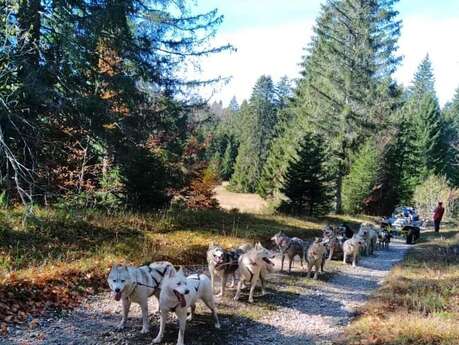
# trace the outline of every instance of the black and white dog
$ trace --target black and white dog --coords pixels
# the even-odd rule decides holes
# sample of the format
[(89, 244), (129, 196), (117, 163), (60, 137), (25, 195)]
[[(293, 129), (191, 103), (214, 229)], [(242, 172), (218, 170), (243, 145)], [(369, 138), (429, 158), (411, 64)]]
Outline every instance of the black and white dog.
[(229, 274), (232, 276), (232, 280), (231, 287), (234, 287), (235, 283), (235, 274), (239, 266), (239, 257), (250, 249), (251, 249), (251, 245), (244, 245), (236, 249), (230, 250), (226, 250), (222, 247), (214, 244), (210, 244), (207, 253), (207, 258), (209, 273), (210, 271), (212, 291), (214, 291), (215, 283), (215, 276), (220, 276), (221, 280), (221, 287), (219, 296), (223, 296)]

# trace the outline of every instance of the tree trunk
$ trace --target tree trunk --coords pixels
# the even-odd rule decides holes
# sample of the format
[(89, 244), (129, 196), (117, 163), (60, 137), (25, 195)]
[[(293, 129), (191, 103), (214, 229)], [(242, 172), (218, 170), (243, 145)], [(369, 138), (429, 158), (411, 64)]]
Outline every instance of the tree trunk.
[(336, 214), (342, 214), (342, 190), (343, 178), (343, 174), (340, 172), (339, 171), (336, 183), (336, 195), (335, 193), (336, 201), (336, 206), (335, 210)]

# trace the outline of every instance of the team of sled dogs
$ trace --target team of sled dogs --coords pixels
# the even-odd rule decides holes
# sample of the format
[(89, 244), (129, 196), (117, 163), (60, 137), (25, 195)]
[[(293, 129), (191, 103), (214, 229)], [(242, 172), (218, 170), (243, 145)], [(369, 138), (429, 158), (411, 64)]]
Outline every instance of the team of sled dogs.
[[(126, 325), (129, 311), (132, 302), (140, 304), (143, 324), (141, 333), (149, 333), (148, 298), (155, 295), (159, 302), (160, 326), (159, 332), (152, 342), (159, 344), (162, 340), (168, 313), (175, 312), (179, 323), (179, 331), (177, 345), (183, 345), (186, 321), (192, 319), (196, 304), (199, 299), (209, 308), (213, 315), (216, 328), (220, 328), (214, 297), (215, 280), (218, 276), (222, 280), (219, 296), (223, 298), (228, 278), (232, 278), (231, 286), (234, 287), (237, 271), (239, 279), (234, 300), (239, 300), (242, 287), (248, 286), (250, 290), (248, 299), (251, 304), (254, 300), (254, 291), (257, 285), (261, 285), (262, 295), (265, 295), (265, 284), (268, 273), (273, 271), (275, 253), (265, 248), (259, 242), (254, 246), (248, 244), (232, 250), (227, 250), (220, 246), (211, 244), (207, 252), (208, 269), (211, 275), (195, 274), (186, 277), (181, 267), (178, 272), (171, 263), (163, 261), (140, 267), (113, 266), (108, 277), (108, 282), (114, 298), (122, 303), (122, 319), (116, 328), (123, 329)], [(281, 271), (283, 271), (284, 259), (288, 258), (288, 269), (290, 273), (295, 256), (299, 256), (302, 268), (304, 261), (307, 265), (307, 274), (309, 278), (314, 266), (314, 279), (318, 279), (319, 272), (323, 272), (325, 261), (339, 255), (343, 257), (343, 263), (347, 262), (348, 258), (352, 258), (352, 265), (355, 267), (361, 254), (371, 255), (378, 246), (382, 249), (389, 247), (390, 233), (383, 229), (378, 229), (364, 222), (356, 234), (346, 225), (338, 227), (326, 226), (323, 230), (323, 238), (316, 238), (308, 247), (302, 239), (295, 237), (291, 238), (280, 231), (270, 239), (279, 250), (281, 255)]]

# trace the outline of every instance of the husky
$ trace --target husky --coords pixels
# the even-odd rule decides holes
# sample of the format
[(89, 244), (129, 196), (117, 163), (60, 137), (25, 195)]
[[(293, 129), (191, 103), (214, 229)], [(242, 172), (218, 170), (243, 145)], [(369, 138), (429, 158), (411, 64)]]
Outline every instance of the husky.
[(322, 243), (322, 239), (316, 238), (312, 244), (309, 247), (307, 251), (307, 261), (308, 265), (307, 272), (308, 279), (311, 275), (311, 270), (314, 265), (315, 268), (314, 279), (318, 280), (319, 270), (324, 273), (324, 265), (326, 258), (326, 246)]
[(343, 252), (342, 251), (343, 237), (342, 235), (338, 235), (338, 229), (339, 228), (335, 229), (331, 226), (326, 226), (323, 231), (323, 238), (322, 242), (326, 247), (328, 251), (328, 260), (332, 259), (334, 254)]
[(244, 245), (234, 250), (225, 251), (222, 247), (212, 244), (210, 244), (207, 253), (207, 257), (208, 267), (210, 274), (212, 288), (214, 292), (215, 286), (215, 276), (221, 276), (221, 288), (219, 296), (223, 296), (227, 281), (228, 275), (232, 275), (232, 282), (230, 287), (234, 287), (235, 283), (235, 273), (239, 266), (238, 260), (240, 256), (252, 247), (249, 245)]
[(378, 232), (378, 245), (380, 249), (388, 249), (391, 240), (391, 236), (389, 231), (387, 229), (383, 228)]
[(159, 299), (161, 283), (165, 275), (171, 272), (175, 272), (174, 266), (168, 262), (164, 261), (162, 262), (154, 262), (147, 266), (138, 267), (129, 267), (121, 265), (113, 266), (107, 279), (109, 286), (116, 301), (121, 301), (123, 310), (121, 322), (117, 325), (117, 329), (123, 329), (126, 325), (129, 311), (132, 302), (138, 303), (141, 306), (143, 325), (141, 333), (148, 333), (150, 327), (148, 317), (148, 298), (154, 295)]
[(366, 247), (365, 254), (368, 256), (373, 254), (377, 244), (378, 238), (378, 236), (376, 230), (374, 230), (373, 225), (372, 225), (368, 223), (362, 223), (358, 233), (357, 235), (366, 241)]
[(265, 295), (265, 282), (267, 273), (272, 271), (274, 267), (274, 263), (271, 261), (275, 255), (270, 251), (263, 247), (259, 241), (252, 250), (250, 250), (246, 253), (240, 256), (239, 261), (239, 267), (240, 279), (237, 286), (237, 291), (234, 300), (239, 301), (241, 289), (244, 283), (250, 284), (249, 303), (253, 303), (254, 301), (253, 296), (256, 285), (260, 280), (262, 291), (262, 296)]
[[(199, 275), (195, 274), (187, 277), (183, 274), (183, 270), (181, 269), (177, 272), (170, 270), (163, 281), (159, 298), (160, 314), (160, 326), (158, 334), (152, 343), (160, 343), (163, 337), (167, 318), (169, 312), (174, 312), (178, 318), (179, 324), (179, 329), (177, 345), (183, 345), (186, 322), (192, 319), (197, 300), (202, 300), (207, 307), (211, 310), (215, 321), (215, 328), (219, 329), (220, 325), (215, 304), (211, 283), (209, 278), (203, 274)], [(191, 312), (187, 318), (188, 309), (191, 309)]]
[(344, 223), (338, 227), (338, 234), (344, 237), (345, 237), (346, 240), (352, 238), (354, 234), (353, 230), (346, 224)]
[(296, 237), (290, 238), (282, 232), (278, 232), (280, 233), (275, 234), (271, 239), (274, 243), (279, 249), (281, 253), (281, 272), (283, 271), (283, 267), (284, 263), (285, 255), (287, 255), (289, 260), (289, 274), (291, 270), (295, 256), (299, 255), (301, 262), (301, 267), (303, 267), (303, 262), (305, 258), (305, 248), (304, 241), (301, 239)]
[(346, 264), (347, 262), (347, 258), (351, 255), (353, 259), (352, 262), (352, 266), (355, 267), (359, 258), (360, 252), (362, 248), (365, 248), (366, 244), (366, 240), (358, 236), (354, 236), (354, 237), (345, 241), (343, 245), (343, 263)]

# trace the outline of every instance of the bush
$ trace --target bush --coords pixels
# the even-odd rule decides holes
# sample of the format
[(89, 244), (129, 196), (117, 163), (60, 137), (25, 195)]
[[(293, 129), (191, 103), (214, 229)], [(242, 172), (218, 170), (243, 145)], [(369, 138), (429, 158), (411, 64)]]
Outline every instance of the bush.
[(420, 185), (416, 187), (414, 195), (414, 202), (419, 214), (423, 218), (431, 218), (433, 210), (439, 201), (443, 201), (445, 208), (445, 214), (444, 218), (449, 219), (457, 217), (459, 214), (459, 189), (453, 188), (448, 185), (446, 177), (431, 175)]

